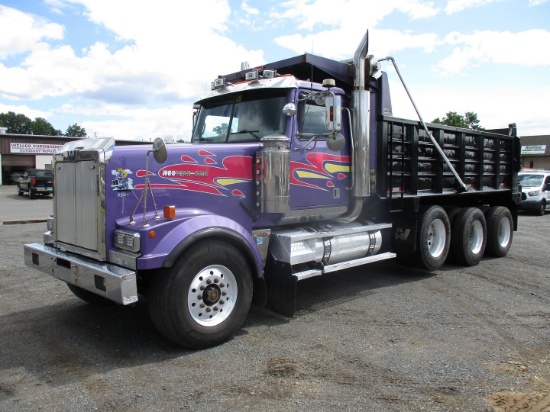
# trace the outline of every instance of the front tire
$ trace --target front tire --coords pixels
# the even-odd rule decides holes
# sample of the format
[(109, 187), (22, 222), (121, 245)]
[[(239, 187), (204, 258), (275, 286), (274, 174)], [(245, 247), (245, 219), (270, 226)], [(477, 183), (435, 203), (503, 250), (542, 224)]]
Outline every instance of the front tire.
[(481, 260), (484, 254), (487, 240), (487, 229), (485, 217), (483, 213), (479, 208), (473, 207), (467, 207), (462, 209), (456, 218), (453, 228), (451, 246), (452, 252), (454, 257), (459, 264), (470, 266), (477, 265)]
[(508, 208), (501, 206), (497, 206), (492, 208), (488, 211), (486, 216), (487, 226), (487, 243), (485, 252), (487, 256), (498, 257), (505, 257), (511, 247), (513, 236), (513, 222), (511, 213)]
[(29, 186), (28, 191), (28, 198), (30, 199), (34, 199), (35, 196), (32, 190), (32, 187)]
[(173, 267), (163, 273), (152, 276), (149, 292), (149, 309), (152, 320), (159, 331), (169, 340), (186, 347), (196, 349), (212, 346), (227, 341), (240, 329), (250, 309), (253, 285), (251, 271), (245, 258), (235, 247), (219, 240), (211, 240), (198, 243), (190, 248), (174, 263)]
[(24, 194), (19, 185), (17, 185), (17, 192), (18, 196), (23, 196)]
[(448, 254), (450, 245), (450, 223), (448, 215), (442, 207), (435, 205), (425, 209), (425, 210), (419, 222), (417, 248), (415, 258), (417, 266), (430, 270), (434, 270), (438, 269), (444, 264)]
[(545, 215), (546, 208), (546, 204), (544, 200), (542, 200), (538, 208), (535, 213), (537, 214), (535, 215), (541, 216)]

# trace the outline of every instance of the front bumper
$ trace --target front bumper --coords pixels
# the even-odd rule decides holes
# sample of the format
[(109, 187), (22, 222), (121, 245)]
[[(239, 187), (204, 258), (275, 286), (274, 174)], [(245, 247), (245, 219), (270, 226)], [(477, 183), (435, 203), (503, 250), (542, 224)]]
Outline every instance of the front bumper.
[(24, 258), (25, 264), (63, 281), (74, 285), (120, 304), (127, 305), (138, 301), (136, 272), (114, 265), (101, 262), (88, 258), (61, 251), (52, 247), (41, 244), (24, 244)]
[(540, 208), (542, 200), (542, 198), (527, 198), (523, 200), (519, 207), (519, 209), (526, 210), (536, 210)]

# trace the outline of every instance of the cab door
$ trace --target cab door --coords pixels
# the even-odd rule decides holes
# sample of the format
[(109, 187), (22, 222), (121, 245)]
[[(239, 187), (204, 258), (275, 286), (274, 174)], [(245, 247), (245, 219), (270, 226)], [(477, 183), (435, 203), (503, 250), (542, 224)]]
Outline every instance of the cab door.
[[(348, 127), (342, 128), (342, 133), (345, 137), (345, 145), (338, 151), (330, 150), (327, 146), (327, 140), (328, 136), (326, 123), (327, 113), (324, 103), (318, 100), (305, 98), (301, 95), (298, 102), (298, 111), (296, 121), (296, 132), (290, 146), (291, 153), (290, 172), (290, 207), (293, 211), (309, 209), (328, 208), (347, 206), (349, 200), (350, 172), (351, 167), (350, 160), (349, 135)], [(348, 124), (348, 119), (344, 116), (343, 125)]]

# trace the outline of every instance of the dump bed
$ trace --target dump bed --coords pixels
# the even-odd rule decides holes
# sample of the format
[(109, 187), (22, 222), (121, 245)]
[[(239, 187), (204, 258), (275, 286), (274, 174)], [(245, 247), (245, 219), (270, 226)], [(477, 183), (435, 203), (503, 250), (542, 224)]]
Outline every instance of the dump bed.
[(515, 125), (510, 125), (508, 135), (498, 133), (458, 128), (434, 124), (427, 124), (429, 130), (464, 184), (462, 186), (425, 131), (420, 122), (387, 116), (379, 116), (377, 142), (376, 190), (381, 197), (438, 195), (445, 194), (456, 194), (464, 192), (510, 192), (517, 193), (517, 172), (520, 167), (520, 142), (516, 134)]

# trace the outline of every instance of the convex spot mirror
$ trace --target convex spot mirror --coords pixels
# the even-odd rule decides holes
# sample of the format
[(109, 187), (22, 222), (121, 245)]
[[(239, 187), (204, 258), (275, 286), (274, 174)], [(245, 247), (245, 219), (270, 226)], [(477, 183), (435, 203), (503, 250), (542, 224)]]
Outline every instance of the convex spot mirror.
[(167, 157), (167, 151), (166, 146), (164, 140), (158, 137), (154, 140), (153, 145), (153, 152), (155, 160), (157, 163), (162, 164), (166, 161)]
[(345, 144), (345, 140), (344, 136), (340, 133), (335, 132), (331, 134), (327, 138), (326, 142), (328, 149), (332, 151), (339, 151), (343, 148)]
[(295, 104), (293, 103), (287, 103), (283, 108), (282, 113), (289, 117), (290, 117), (296, 114), (297, 109)]

